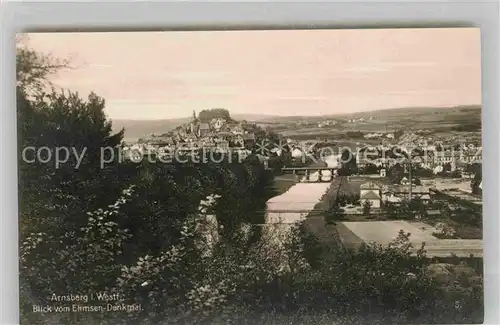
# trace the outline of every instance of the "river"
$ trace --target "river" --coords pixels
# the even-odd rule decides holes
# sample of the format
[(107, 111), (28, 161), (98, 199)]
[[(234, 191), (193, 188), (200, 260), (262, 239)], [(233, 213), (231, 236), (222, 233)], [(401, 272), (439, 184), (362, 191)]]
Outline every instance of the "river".
[[(314, 208), (320, 201), (325, 193), (332, 184), (329, 182), (313, 183), (299, 182), (288, 189), (286, 192), (267, 201), (266, 219), (266, 223), (271, 224), (286, 224), (291, 225), (298, 221), (303, 220)], [(338, 167), (338, 156), (327, 156), (323, 160), (329, 168), (333, 168)], [(331, 180), (334, 175), (331, 175), (330, 171), (324, 171), (322, 178), (326, 181)], [(309, 176), (311, 181), (316, 181), (320, 177), (318, 172), (314, 172)]]

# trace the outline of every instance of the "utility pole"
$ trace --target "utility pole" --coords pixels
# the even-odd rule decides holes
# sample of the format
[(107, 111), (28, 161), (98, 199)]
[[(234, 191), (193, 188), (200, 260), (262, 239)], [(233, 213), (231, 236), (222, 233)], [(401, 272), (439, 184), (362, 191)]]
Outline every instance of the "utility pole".
[(410, 152), (409, 163), (409, 201), (411, 204), (412, 196), (412, 165), (412, 161), (411, 154)]

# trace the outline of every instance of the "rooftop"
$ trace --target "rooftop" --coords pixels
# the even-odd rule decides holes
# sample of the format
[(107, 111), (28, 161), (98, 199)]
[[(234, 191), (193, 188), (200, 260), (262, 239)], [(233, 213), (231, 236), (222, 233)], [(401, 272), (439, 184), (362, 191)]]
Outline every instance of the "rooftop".
[[(410, 185), (388, 185), (384, 187), (384, 193), (388, 192), (397, 193), (409, 193), (410, 189)], [(412, 193), (429, 193), (429, 188), (424, 186), (414, 186), (416, 185), (412, 186)]]
[(377, 184), (373, 182), (367, 182), (365, 183), (364, 183), (360, 185), (360, 189), (366, 189), (364, 190), (369, 189), (380, 189), (380, 186)]
[(373, 191), (371, 190), (361, 195), (360, 199), (365, 199), (369, 200), (380, 199), (380, 196), (376, 193)]
[(446, 189), (442, 190), (437, 190), (442, 193), (459, 199), (466, 200), (472, 203), (479, 204), (477, 205), (482, 205), (482, 200), (481, 196), (472, 194), (459, 189)]

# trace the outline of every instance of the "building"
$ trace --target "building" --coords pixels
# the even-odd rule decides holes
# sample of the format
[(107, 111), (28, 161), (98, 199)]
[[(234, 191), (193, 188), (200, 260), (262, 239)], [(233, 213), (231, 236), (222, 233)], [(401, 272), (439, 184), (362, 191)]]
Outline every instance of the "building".
[(376, 209), (380, 208), (381, 204), (380, 186), (372, 182), (368, 182), (360, 185), (360, 199), (361, 205), (365, 204), (365, 202), (369, 202), (372, 208), (376, 208)]
[(236, 135), (240, 135), (244, 133), (244, 128), (243, 130), (242, 126), (238, 125), (235, 125), (231, 126), (231, 132)]
[(403, 200), (402, 198), (397, 196), (393, 193), (389, 191), (387, 191), (382, 194), (383, 200), (384, 202), (394, 204), (400, 204)]
[[(391, 201), (391, 200), (395, 201), (394, 197), (398, 197), (402, 200), (408, 200), (410, 195), (410, 185), (387, 185), (382, 190), (382, 200), (385, 201)], [(421, 199), (424, 203), (428, 203), (430, 200), (430, 191), (428, 187), (422, 186), (415, 186), (414, 184), (411, 188), (412, 199)]]
[(217, 131), (221, 130), (224, 125), (226, 121), (227, 120), (220, 118), (216, 118), (218, 119), (213, 119), (212, 122), (213, 128)]
[(296, 147), (294, 148), (293, 148), (291, 152), (292, 158), (301, 158), (304, 154), (302, 150), (300, 148)]
[(210, 133), (210, 127), (209, 123), (200, 123), (198, 130), (198, 137), (205, 137), (209, 135)]
[(233, 142), (235, 147), (238, 147), (243, 148), (245, 143), (245, 141), (243, 135), (240, 134), (233, 137)]
[(215, 142), (217, 143), (216, 144), (217, 148), (221, 149), (223, 151), (229, 151), (229, 141), (225, 140), (219, 140)]
[(255, 135), (252, 133), (246, 133), (242, 135), (243, 142), (244, 146), (248, 148), (249, 147), (253, 147), (255, 143), (256, 139), (255, 140)]

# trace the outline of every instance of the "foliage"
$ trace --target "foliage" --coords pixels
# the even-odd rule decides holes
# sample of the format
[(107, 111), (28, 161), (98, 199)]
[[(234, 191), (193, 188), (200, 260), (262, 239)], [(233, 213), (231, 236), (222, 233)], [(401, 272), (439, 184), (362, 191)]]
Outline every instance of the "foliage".
[(363, 211), (363, 215), (367, 216), (368, 215), (370, 214), (371, 209), (372, 205), (370, 201), (369, 200), (365, 200), (362, 205)]
[(349, 149), (344, 149), (341, 153), (341, 166), (338, 171), (338, 175), (341, 176), (347, 176), (355, 174), (358, 172), (357, 162), (356, 155)]
[(384, 202), (383, 209), (389, 219), (394, 220), (403, 219), (410, 220), (419, 219), (423, 219), (427, 217), (427, 212), (428, 208), (419, 197), (414, 197), (411, 202), (407, 199), (403, 199), (400, 203)]
[(395, 184), (399, 184), (403, 178), (405, 173), (404, 168), (403, 166), (399, 164), (395, 164), (389, 168), (386, 175), (390, 183)]
[(324, 217), (326, 224), (334, 224), (336, 220), (337, 221), (343, 220), (345, 218), (344, 211), (341, 207), (341, 206), (339, 202), (335, 202), (325, 214), (325, 217)]
[(43, 91), (47, 87), (52, 85), (48, 79), (48, 77), (55, 74), (58, 70), (69, 68), (69, 61), (58, 59), (46, 54), (40, 53), (25, 46), (19, 40), (16, 45), (16, 74), (17, 86), (26, 93), (31, 94), (35, 94)]
[(433, 233), (433, 237), (434, 236), (441, 239), (454, 239), (458, 238), (456, 232), (456, 230), (448, 224), (446, 223), (441, 223), (443, 222), (439, 223), (433, 226), (437, 229), (437, 232)]
[(479, 185), (481, 184), (482, 180), (482, 164), (474, 164), (472, 168), (470, 169), (474, 172), (474, 177), (471, 183), (471, 187), (473, 195), (474, 194), (481, 194), (482, 190)]
[(434, 177), (434, 174), (432, 169), (425, 168), (418, 166), (414, 166), (412, 169), (412, 175), (416, 176), (414, 177), (425, 178), (429, 178)]
[(342, 192), (344, 193), (339, 193), (336, 201), (340, 206), (344, 206), (350, 204), (355, 205), (353, 204), (358, 204), (360, 199), (360, 195), (357, 193), (350, 192), (348, 193)]
[(355, 139), (364, 139), (364, 133), (359, 131), (349, 131), (345, 133), (348, 138)]
[(453, 131), (464, 132), (481, 132), (482, 124), (480, 118), (479, 120), (475, 120), (467, 121), (466, 122), (459, 125), (454, 126), (450, 129)]
[(402, 215), (399, 205), (396, 204), (391, 202), (384, 202), (384, 205), (383, 203), (382, 208), (386, 215), (389, 220), (395, 220), (400, 219)]
[(363, 168), (359, 168), (359, 174), (368, 175), (379, 174), (380, 172), (381, 167), (379, 167), (374, 164), (368, 163), (370, 164), (366, 164)]
[(217, 108), (213, 108), (215, 109), (203, 110), (199, 113), (198, 119), (202, 122), (209, 122), (213, 119), (216, 118), (220, 118), (228, 120), (226, 121), (231, 121), (230, 113), (227, 109)]

